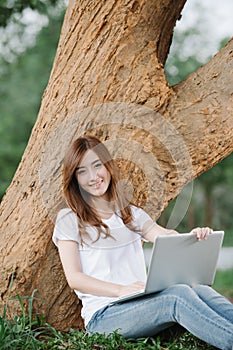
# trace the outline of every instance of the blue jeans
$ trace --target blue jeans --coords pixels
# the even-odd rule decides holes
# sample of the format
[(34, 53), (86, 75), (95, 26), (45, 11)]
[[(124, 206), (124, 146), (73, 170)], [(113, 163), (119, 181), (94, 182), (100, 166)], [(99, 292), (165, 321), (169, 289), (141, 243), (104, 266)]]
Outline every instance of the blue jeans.
[(148, 295), (122, 303), (109, 305), (97, 311), (93, 316), (87, 325), (86, 329), (91, 334), (95, 333), (108, 334), (116, 330), (125, 337), (130, 338), (153, 336), (159, 332), (177, 323), (184, 327), (191, 333), (200, 339), (222, 350), (233, 350), (233, 307), (232, 303), (208, 286), (199, 285), (193, 288), (179, 283), (161, 292)]

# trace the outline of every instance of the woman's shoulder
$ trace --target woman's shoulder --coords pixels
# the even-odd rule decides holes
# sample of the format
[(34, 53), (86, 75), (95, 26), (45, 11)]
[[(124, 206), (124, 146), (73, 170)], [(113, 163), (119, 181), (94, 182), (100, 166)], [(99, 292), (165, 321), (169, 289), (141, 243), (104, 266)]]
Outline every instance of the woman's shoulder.
[(133, 215), (135, 215), (139, 214), (143, 212), (145, 212), (144, 209), (139, 206), (137, 206), (134, 204), (130, 204), (130, 207)]
[(147, 221), (153, 221), (153, 220), (149, 214), (142, 208), (138, 206), (134, 205), (131, 205), (132, 216), (134, 221), (135, 221), (141, 226)]
[(61, 220), (65, 220), (66, 218), (68, 219), (75, 220), (73, 219), (77, 220), (77, 216), (70, 208), (66, 207), (61, 209), (60, 209), (57, 214), (56, 221), (57, 222)]
[(62, 208), (64, 209), (60, 209), (57, 215), (56, 221), (52, 238), (55, 244), (56, 246), (58, 241), (59, 240), (70, 240), (78, 242), (78, 230), (77, 217), (75, 213), (69, 208)]
[(63, 207), (65, 208), (60, 209), (57, 214), (57, 216), (63, 216), (71, 213), (75, 213), (68, 207)]

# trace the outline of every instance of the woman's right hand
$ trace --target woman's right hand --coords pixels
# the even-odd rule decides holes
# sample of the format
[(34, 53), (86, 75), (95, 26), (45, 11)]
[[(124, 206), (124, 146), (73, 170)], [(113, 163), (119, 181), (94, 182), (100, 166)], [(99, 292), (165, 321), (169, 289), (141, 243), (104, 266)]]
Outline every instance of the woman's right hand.
[(145, 283), (144, 283), (140, 281), (137, 281), (133, 283), (128, 285), (121, 285), (119, 289), (119, 297), (122, 297), (139, 292), (143, 292), (145, 289)]

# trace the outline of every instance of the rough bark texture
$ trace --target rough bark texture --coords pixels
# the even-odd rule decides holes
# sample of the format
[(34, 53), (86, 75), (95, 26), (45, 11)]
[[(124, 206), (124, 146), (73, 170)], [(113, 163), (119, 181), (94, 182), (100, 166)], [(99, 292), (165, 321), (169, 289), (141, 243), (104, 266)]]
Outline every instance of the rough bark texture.
[[(109, 145), (118, 161), (126, 180), (131, 182), (133, 200), (147, 209), (153, 217), (157, 218), (170, 199), (175, 197), (185, 184), (232, 152), (233, 146), (233, 40), (206, 65), (173, 89), (168, 86), (164, 74), (163, 65), (166, 59), (172, 37), (173, 29), (186, 0), (151, 0), (125, 1), (121, 0), (95, 1), (80, 0), (69, 3), (51, 76), (43, 97), (40, 112), (24, 155), (13, 180), (1, 204), (0, 219), (0, 274), (1, 308), (6, 301), (10, 290), (11, 294), (30, 295), (34, 289), (38, 290), (37, 296), (43, 300), (35, 304), (37, 311), (44, 313), (48, 322), (63, 330), (73, 327), (82, 327), (79, 302), (67, 285), (62, 271), (57, 252), (51, 241), (54, 219), (58, 209), (64, 205), (61, 188), (61, 166), (64, 153), (73, 138), (85, 132), (97, 135)], [(13, 313), (18, 306), (11, 302), (9, 312)]]

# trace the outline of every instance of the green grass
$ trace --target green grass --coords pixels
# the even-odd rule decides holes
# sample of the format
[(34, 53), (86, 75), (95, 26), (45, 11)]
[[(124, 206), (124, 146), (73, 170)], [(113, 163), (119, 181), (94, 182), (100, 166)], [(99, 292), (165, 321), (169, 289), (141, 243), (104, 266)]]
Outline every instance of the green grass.
[(152, 349), (163, 350), (192, 350), (196, 349), (203, 350), (214, 349), (205, 343), (200, 341), (188, 333), (181, 330), (172, 330), (165, 332), (156, 338), (127, 339), (115, 332), (107, 336), (96, 334), (90, 336), (83, 330), (80, 331), (71, 329), (69, 332), (59, 332), (45, 322), (42, 326), (41, 321), (37, 316), (37, 321), (35, 320), (30, 324), (29, 317), (23, 314), (15, 318), (12, 322), (8, 321), (4, 318), (1, 318), (0, 339), (0, 350), (25, 350), (42, 349), (47, 350), (51, 349), (56, 350), (70, 349), (89, 350), (148, 350)]
[[(115, 332), (107, 336), (96, 334), (90, 336), (83, 330), (76, 330), (72, 329), (68, 332), (62, 332), (58, 331), (44, 321), (44, 317), (33, 313), (33, 300), (35, 300), (35, 290), (32, 295), (28, 297), (17, 296), (16, 299), (19, 303), (21, 308), (21, 314), (17, 315), (10, 321), (7, 317), (7, 303), (5, 306), (2, 316), (0, 316), (0, 350), (61, 350), (65, 349), (70, 350), (74, 349), (83, 350), (163, 350), (212, 350), (216, 348), (210, 346), (196, 338), (182, 328), (178, 326), (173, 327), (168, 330), (161, 333), (156, 337), (142, 338), (134, 340), (132, 339), (127, 339)], [(233, 270), (227, 270), (225, 271), (217, 271), (214, 288), (221, 293), (230, 298), (233, 298)]]

